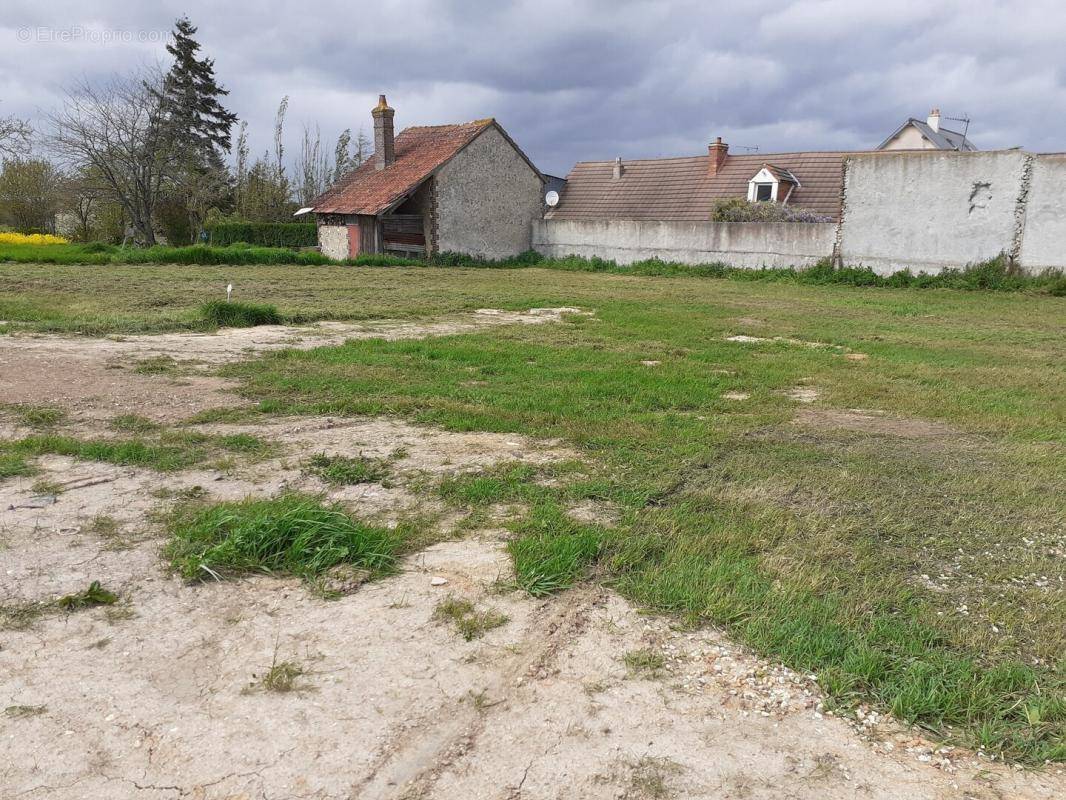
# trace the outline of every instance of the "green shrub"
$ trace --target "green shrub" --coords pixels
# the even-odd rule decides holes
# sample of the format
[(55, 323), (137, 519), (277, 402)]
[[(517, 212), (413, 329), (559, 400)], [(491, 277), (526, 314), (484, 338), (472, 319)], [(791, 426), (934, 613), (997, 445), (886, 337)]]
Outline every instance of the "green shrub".
[(263, 305), (238, 302), (211, 301), (201, 306), (200, 311), (201, 315), (208, 323), (223, 327), (251, 327), (263, 325), (281, 324), (283, 320), (276, 308), (271, 305)]
[(317, 245), (317, 226), (313, 223), (271, 223), (230, 222), (211, 225), (207, 229), (210, 244), (217, 246), (227, 246), (237, 243), (246, 243), (251, 246), (293, 248), (310, 247)]
[(293, 574), (309, 579), (338, 564), (349, 564), (378, 575), (394, 570), (401, 542), (400, 534), (383, 527), (367, 526), (352, 519), (337, 505), (324, 505), (314, 498), (292, 494), (273, 499), (222, 503), (207, 507), (188, 506), (175, 512), (171, 520), (172, 538), (164, 552), (174, 569), (187, 579), (217, 578), (253, 573)]
[(1055, 279), (1047, 288), (1048, 293), (1057, 297), (1066, 297), (1066, 276)]

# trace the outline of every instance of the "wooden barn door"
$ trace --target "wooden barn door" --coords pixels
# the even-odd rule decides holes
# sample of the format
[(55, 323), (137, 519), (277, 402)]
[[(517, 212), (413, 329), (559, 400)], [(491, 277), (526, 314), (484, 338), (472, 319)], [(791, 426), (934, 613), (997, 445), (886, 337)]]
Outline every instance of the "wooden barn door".
[(361, 251), (361, 226), (358, 224), (347, 224), (348, 246), (348, 256), (352, 258), (356, 257)]

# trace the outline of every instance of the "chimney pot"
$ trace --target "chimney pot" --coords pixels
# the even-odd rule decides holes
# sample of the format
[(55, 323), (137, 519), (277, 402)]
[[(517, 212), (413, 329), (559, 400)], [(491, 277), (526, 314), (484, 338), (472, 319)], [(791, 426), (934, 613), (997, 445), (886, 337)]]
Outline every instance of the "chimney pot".
[(377, 105), (372, 111), (372, 115), (374, 124), (375, 160), (376, 169), (383, 170), (394, 162), (394, 109), (388, 106), (385, 95), (381, 94)]
[(932, 108), (926, 122), (933, 131), (939, 131), (940, 117), (940, 112), (939, 108)]
[(728, 144), (722, 142), (721, 136), (718, 136), (713, 143), (708, 146), (709, 161), (708, 172), (710, 176), (716, 176), (724, 164), (728, 155)]
[(613, 172), (612, 179), (617, 180), (621, 178), (623, 172), (623, 168), (622, 161), (620, 157), (616, 157), (613, 168)]

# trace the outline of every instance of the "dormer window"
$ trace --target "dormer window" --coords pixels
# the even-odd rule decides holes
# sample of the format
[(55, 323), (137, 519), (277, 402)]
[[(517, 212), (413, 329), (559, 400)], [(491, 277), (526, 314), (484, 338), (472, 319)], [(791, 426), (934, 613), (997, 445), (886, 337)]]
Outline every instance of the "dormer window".
[(748, 187), (748, 202), (779, 202), (786, 205), (795, 189), (800, 187), (799, 181), (791, 171), (765, 163), (758, 173), (750, 179)]

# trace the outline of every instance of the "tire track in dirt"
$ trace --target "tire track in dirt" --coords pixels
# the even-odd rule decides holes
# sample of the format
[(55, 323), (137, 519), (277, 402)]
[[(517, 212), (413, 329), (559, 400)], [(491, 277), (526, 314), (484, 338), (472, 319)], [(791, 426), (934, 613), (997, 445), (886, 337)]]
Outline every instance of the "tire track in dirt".
[(425, 796), (431, 790), (443, 771), (462, 759), (476, 757), (476, 745), (489, 717), (498, 710), (504, 710), (521, 695), (528, 680), (541, 680), (551, 673), (554, 661), (567, 642), (580, 634), (587, 622), (589, 610), (604, 601), (604, 591), (583, 585), (542, 604), (530, 618), (527, 634), (512, 648), (518, 652), (488, 682), (480, 696), (435, 709), (432, 714), (407, 727), (400, 741), (391, 743), (380, 755), (372, 772), (362, 784), (353, 788), (353, 796), (370, 800), (409, 800)]

